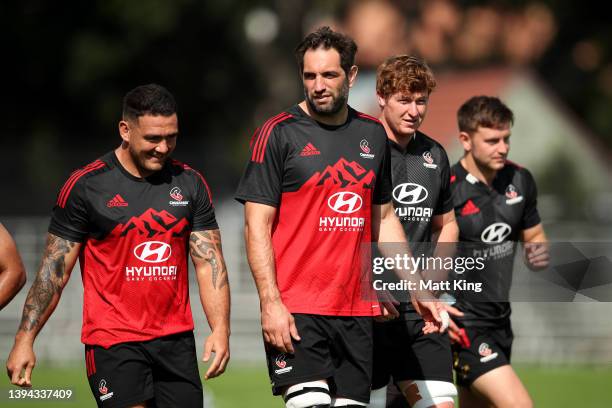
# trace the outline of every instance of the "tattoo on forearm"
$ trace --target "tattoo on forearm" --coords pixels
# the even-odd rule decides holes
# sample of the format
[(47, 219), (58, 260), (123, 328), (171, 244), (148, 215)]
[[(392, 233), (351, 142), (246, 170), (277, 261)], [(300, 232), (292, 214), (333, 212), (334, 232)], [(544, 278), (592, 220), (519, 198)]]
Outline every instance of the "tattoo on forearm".
[[(210, 230), (208, 231), (200, 231), (192, 233), (190, 237), (190, 249), (191, 255), (195, 258), (206, 260), (211, 266), (212, 272), (212, 281), (214, 289), (220, 289), (228, 284), (228, 277), (225, 263), (222, 252), (220, 233), (219, 230)], [(219, 282), (219, 287), (216, 286)]]
[(60, 295), (63, 288), (63, 280), (65, 272), (65, 256), (76, 244), (51, 234), (48, 236), (45, 250), (39, 271), (33, 284), (29, 292), (25, 303), (21, 322), (19, 330), (28, 331), (35, 330), (40, 324), (40, 320), (49, 307), (53, 300), (54, 296)]

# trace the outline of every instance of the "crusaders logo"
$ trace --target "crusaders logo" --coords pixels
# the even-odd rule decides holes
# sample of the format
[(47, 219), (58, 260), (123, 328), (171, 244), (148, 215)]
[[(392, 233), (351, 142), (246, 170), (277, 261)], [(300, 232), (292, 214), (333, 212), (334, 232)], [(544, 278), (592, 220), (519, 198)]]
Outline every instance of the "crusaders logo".
[(99, 388), (98, 388), (100, 393), (103, 394), (107, 394), (108, 390), (108, 389), (106, 386), (106, 381), (103, 379), (102, 379), (99, 384)]
[(287, 363), (286, 362), (285, 360), (286, 356), (285, 354), (281, 354), (277, 356), (275, 360), (275, 364), (280, 368), (285, 368)]
[(363, 139), (360, 143), (360, 147), (363, 152), (367, 154), (370, 153), (370, 148), (369, 148), (367, 140)]
[(518, 193), (516, 188), (514, 185), (510, 184), (506, 189), (505, 192), (505, 196), (509, 199), (513, 199), (517, 197), (518, 195)]
[(177, 201), (181, 201), (183, 200), (183, 196), (179, 187), (173, 187), (170, 192), (170, 197)]

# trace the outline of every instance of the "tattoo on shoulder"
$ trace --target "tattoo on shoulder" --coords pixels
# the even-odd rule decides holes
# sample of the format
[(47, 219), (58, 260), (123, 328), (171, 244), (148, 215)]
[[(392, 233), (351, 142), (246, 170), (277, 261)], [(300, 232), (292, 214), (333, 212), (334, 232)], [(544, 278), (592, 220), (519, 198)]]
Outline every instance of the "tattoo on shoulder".
[(190, 252), (192, 256), (197, 259), (202, 259), (206, 261), (211, 265), (212, 271), (212, 282), (215, 289), (220, 289), (228, 284), (228, 277), (225, 263), (222, 252), (221, 239), (219, 230), (202, 231), (192, 232), (190, 238)]
[(77, 244), (51, 234), (48, 234), (46, 246), (39, 270), (35, 280), (28, 294), (24, 307), (23, 315), (19, 329), (26, 331), (31, 331), (39, 327), (41, 316), (46, 313), (55, 295), (59, 296), (63, 288), (63, 281), (65, 273), (65, 255)]

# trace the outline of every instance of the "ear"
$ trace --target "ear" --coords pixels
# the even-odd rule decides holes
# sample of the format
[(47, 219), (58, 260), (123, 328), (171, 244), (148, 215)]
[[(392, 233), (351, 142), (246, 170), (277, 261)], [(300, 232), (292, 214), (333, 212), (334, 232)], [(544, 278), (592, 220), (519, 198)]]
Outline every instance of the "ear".
[(460, 132), (459, 136), (459, 140), (462, 145), (465, 152), (470, 152), (472, 149), (472, 139), (470, 135), (466, 132)]
[(121, 120), (118, 125), (119, 133), (124, 143), (129, 143), (130, 137), (130, 127), (129, 122), (125, 120)]
[(348, 76), (349, 86), (350, 87), (352, 87), (354, 85), (357, 75), (358, 71), (358, 67), (355, 65), (354, 65), (350, 68)]
[(386, 101), (388, 101), (384, 97), (377, 93), (377, 99), (379, 107), (382, 111), (386, 105)]

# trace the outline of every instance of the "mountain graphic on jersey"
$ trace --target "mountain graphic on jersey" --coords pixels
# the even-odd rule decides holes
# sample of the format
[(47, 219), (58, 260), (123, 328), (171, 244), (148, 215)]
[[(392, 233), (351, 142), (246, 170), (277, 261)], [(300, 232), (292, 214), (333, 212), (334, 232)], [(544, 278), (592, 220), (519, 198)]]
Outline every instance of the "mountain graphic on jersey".
[(350, 162), (343, 158), (339, 158), (341, 159), (332, 166), (328, 166), (321, 172), (316, 172), (302, 187), (306, 187), (325, 186), (329, 187), (338, 185), (342, 188), (349, 186), (359, 186), (368, 189), (373, 189), (375, 181), (375, 174), (373, 170), (368, 171), (356, 162)]
[(174, 237), (183, 236), (190, 228), (188, 221), (184, 218), (178, 219), (168, 212), (164, 210), (159, 212), (153, 209), (147, 209), (144, 213), (137, 217), (132, 217), (126, 224), (119, 224), (112, 230), (110, 235), (124, 237), (134, 232), (140, 235), (143, 235), (149, 238), (171, 232)]

